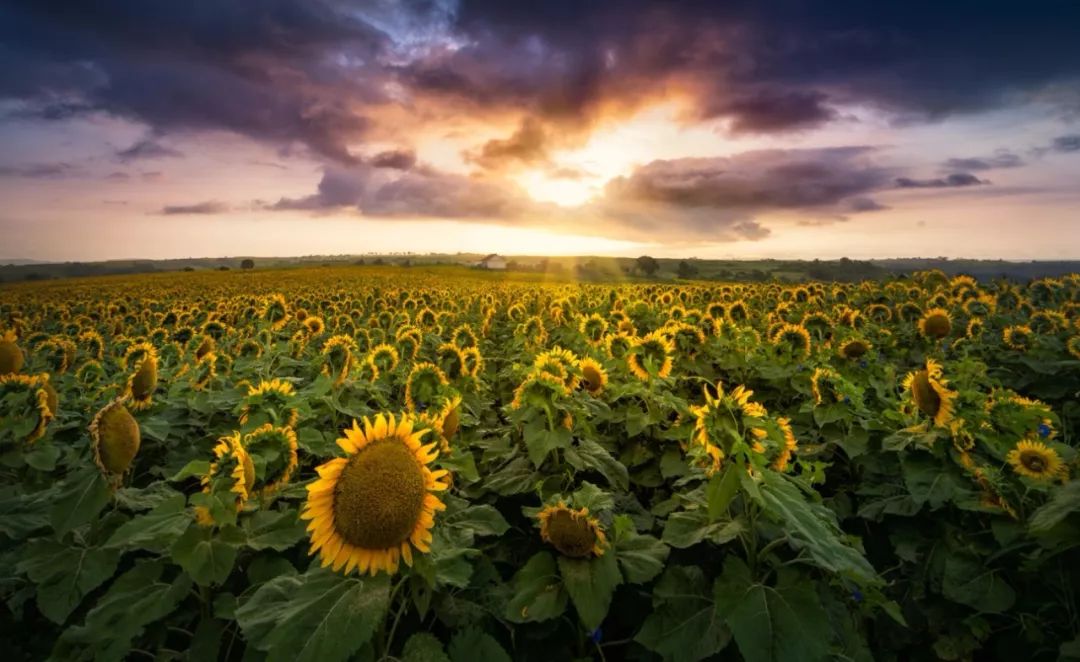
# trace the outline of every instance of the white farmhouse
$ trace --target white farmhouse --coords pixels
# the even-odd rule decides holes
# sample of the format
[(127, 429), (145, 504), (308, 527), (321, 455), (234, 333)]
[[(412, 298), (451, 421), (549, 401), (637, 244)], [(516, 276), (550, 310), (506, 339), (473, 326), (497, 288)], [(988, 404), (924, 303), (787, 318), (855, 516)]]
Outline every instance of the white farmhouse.
[(497, 270), (505, 270), (507, 267), (507, 260), (503, 257), (496, 254), (490, 254), (477, 263), (478, 268)]

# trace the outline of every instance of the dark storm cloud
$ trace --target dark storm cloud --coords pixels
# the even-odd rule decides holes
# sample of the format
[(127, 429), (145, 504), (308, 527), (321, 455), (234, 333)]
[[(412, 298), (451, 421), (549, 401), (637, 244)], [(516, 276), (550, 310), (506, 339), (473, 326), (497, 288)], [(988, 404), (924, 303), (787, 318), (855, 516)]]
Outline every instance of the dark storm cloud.
[(117, 158), (122, 162), (126, 162), (143, 159), (175, 158), (183, 156), (183, 153), (177, 150), (166, 146), (152, 139), (144, 139), (135, 143), (127, 149), (119, 150), (116, 153)]
[(212, 201), (208, 201), (199, 203), (187, 205), (169, 205), (162, 208), (159, 214), (166, 215), (211, 215), (224, 213), (229, 211), (230, 207), (222, 202)]
[(416, 165), (417, 158), (415, 152), (411, 150), (390, 150), (376, 154), (371, 160), (371, 165), (377, 168), (387, 168), (401, 170), (408, 170), (412, 168)]
[(466, 155), (466, 159), (485, 168), (493, 169), (512, 164), (531, 164), (547, 161), (547, 135), (541, 123), (533, 118), (526, 118), (515, 132), (506, 139), (497, 139), (486, 142), (478, 151)]
[(789, 92), (768, 91), (735, 98), (706, 103), (702, 110), (701, 117), (728, 117), (731, 121), (729, 129), (733, 134), (778, 132), (818, 127), (835, 118), (838, 113), (826, 105), (827, 96), (819, 92)]
[(961, 173), (953, 173), (941, 178), (919, 179), (907, 177), (900, 177), (895, 180), (896, 188), (959, 188), (989, 184), (989, 181), (980, 179), (970, 173), (959, 172)]
[(1062, 153), (1080, 152), (1080, 133), (1073, 135), (1067, 135), (1058, 137), (1053, 140), (1051, 144), (1051, 150)]
[(59, 162), (55, 163), (17, 165), (0, 165), (0, 177), (13, 177), (31, 179), (44, 179), (64, 177), (73, 173), (75, 169), (71, 164)]
[(954, 172), (959, 171), (965, 172), (1012, 168), (1019, 167), (1025, 165), (1024, 161), (1017, 155), (1006, 150), (999, 150), (990, 156), (984, 157), (950, 158), (942, 164), (943, 169)]

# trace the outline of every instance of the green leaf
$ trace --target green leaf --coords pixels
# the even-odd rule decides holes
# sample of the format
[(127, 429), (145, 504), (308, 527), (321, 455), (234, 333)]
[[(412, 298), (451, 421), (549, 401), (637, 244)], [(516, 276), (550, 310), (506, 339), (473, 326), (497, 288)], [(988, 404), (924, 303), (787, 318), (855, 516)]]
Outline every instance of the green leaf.
[(474, 628), (469, 628), (456, 634), (451, 641), (449, 648), (449, 655), (452, 662), (475, 662), (479, 661), (490, 662), (511, 662), (511, 658), (502, 647), (492, 636)]
[(663, 570), (664, 563), (670, 552), (669, 548), (653, 536), (636, 534), (632, 520), (626, 515), (618, 515), (616, 519), (615, 526), (616, 534), (614, 544), (615, 554), (627, 582), (634, 583), (645, 583), (651, 580)]
[(192, 460), (186, 464), (183, 468), (169, 479), (170, 482), (178, 482), (193, 477), (201, 477), (206, 475), (209, 471), (209, 467), (211, 463), (209, 460)]
[(146, 626), (169, 615), (189, 593), (192, 581), (183, 573), (170, 583), (161, 579), (165, 566), (162, 562), (139, 560), (133, 568), (116, 580), (88, 613), (83, 626), (71, 627), (64, 631), (54, 653), (54, 657), (63, 658), (80, 657), (93, 657), (98, 660), (121, 660), (127, 656), (134, 640)]
[(143, 511), (150, 510), (181, 493), (163, 482), (155, 482), (145, 488), (122, 488), (116, 491), (115, 495), (116, 503), (123, 508), (133, 511)]
[(20, 540), (34, 532), (49, 526), (50, 522), (49, 514), (57, 496), (57, 491), (53, 488), (28, 494), (20, 494), (14, 488), (0, 492), (0, 513), (4, 513), (0, 520), (0, 532), (14, 540)]
[(652, 609), (634, 640), (650, 650), (673, 662), (695, 662), (714, 655), (724, 649), (729, 643), (731, 635), (716, 611), (713, 597), (709, 589), (709, 584), (700, 568), (691, 566), (669, 566), (657, 583), (652, 594)]
[(1003, 580), (998, 576), (998, 572), (989, 568), (977, 557), (950, 554), (945, 561), (944, 578), (942, 587), (944, 596), (951, 600), (968, 606), (985, 613), (1003, 613), (1012, 607), (1016, 600), (1015, 591)]
[(37, 586), (37, 603), (41, 613), (57, 624), (62, 624), (87, 594), (109, 579), (116, 570), (120, 554), (115, 551), (95, 548), (77, 547), (50, 540), (33, 540), (25, 547), (22, 561), (17, 565), (17, 571), (26, 574)]
[(599, 444), (588, 438), (578, 441), (575, 447), (568, 448), (566, 452), (566, 461), (579, 470), (592, 469), (603, 475), (610, 485), (624, 490), (629, 487), (629, 476), (626, 467)]
[(40, 471), (50, 472), (55, 469), (56, 463), (60, 455), (60, 449), (50, 440), (43, 439), (33, 444), (23, 455), (24, 461), (31, 467)]
[(272, 549), (276, 551), (285, 551), (307, 537), (305, 521), (299, 519), (297, 510), (291, 509), (286, 511), (259, 511), (243, 522), (243, 530), (246, 536), (245, 545), (255, 550)]
[(914, 501), (919, 504), (928, 504), (932, 510), (940, 507), (960, 494), (966, 491), (964, 482), (945, 465), (926, 453), (909, 453), (901, 456), (901, 462), (905, 484)]
[(95, 467), (90, 467), (70, 477), (65, 483), (61, 494), (57, 499), (51, 512), (51, 523), (58, 536), (63, 536), (68, 532), (94, 519), (109, 501), (111, 493), (108, 483)]
[(725, 468), (722, 473), (713, 475), (706, 486), (706, 494), (709, 519), (714, 520), (719, 519), (728, 513), (728, 508), (738, 491), (740, 483), (738, 474), (741, 470), (738, 466), (729, 463)]
[(772, 587), (753, 581), (749, 568), (739, 557), (729, 556), (725, 562), (723, 572), (715, 586), (715, 599), (718, 611), (726, 621), (746, 662), (811, 662), (827, 659), (830, 647), (831, 630), (827, 616), (818, 599), (813, 584), (808, 579), (790, 571), (782, 572), (776, 586)]
[(256, 649), (268, 653), (268, 662), (330, 662), (347, 659), (368, 642), (385, 616), (389, 600), (389, 579), (383, 572), (373, 578), (346, 577), (324, 569), (313, 569), (303, 575), (278, 577), (262, 585), (236, 612), (236, 618), (248, 642)]
[(572, 494), (572, 501), (579, 508), (586, 508), (594, 515), (599, 512), (611, 509), (614, 505), (614, 500), (611, 494), (604, 491), (595, 485), (587, 481), (583, 481), (581, 487)]
[(242, 541), (242, 537), (234, 527), (224, 527), (218, 530), (192, 523), (189, 527), (173, 545), (170, 551), (172, 559), (186, 571), (196, 583), (202, 585), (223, 584), (231, 573), (237, 554), (237, 544)]
[(524, 430), (524, 439), (529, 459), (535, 467), (539, 467), (551, 451), (558, 449), (564, 449), (570, 447), (571, 437), (569, 431), (561, 427), (550, 431), (542, 425), (538, 426), (525, 425)]
[(1033, 533), (1046, 533), (1072, 513), (1080, 512), (1080, 481), (1073, 480), (1054, 490), (1051, 499), (1038, 508), (1032, 515), (1028, 525)]
[(466, 508), (447, 516), (443, 521), (444, 525), (463, 528), (478, 536), (499, 536), (506, 532), (510, 527), (498, 510), (488, 505), (479, 505)]
[(567, 594), (563, 589), (554, 558), (548, 551), (536, 553), (515, 575), (512, 582), (514, 593), (506, 607), (506, 618), (513, 622), (536, 622), (558, 617), (564, 613), (568, 598)]
[(873, 567), (860, 552), (845, 541), (833, 513), (822, 504), (813, 502), (786, 476), (770, 471), (763, 471), (760, 489), (761, 502), (769, 516), (780, 522), (785, 532), (796, 546), (806, 549), (817, 565), (832, 572), (839, 573), (859, 582), (875, 584), (881, 581)]
[(105, 548), (144, 549), (155, 552), (163, 552), (176, 542), (192, 523), (192, 516), (187, 509), (185, 496), (176, 492), (173, 497), (161, 503), (147, 514), (135, 517), (122, 525), (115, 531), (105, 544)]
[(622, 581), (615, 556), (609, 552), (599, 557), (587, 560), (570, 558), (560, 555), (557, 560), (564, 586), (569, 594), (582, 622), (588, 630), (595, 630), (602, 623), (608, 612), (615, 589)]
[(667, 519), (662, 536), (662, 540), (673, 547), (682, 549), (690, 547), (707, 539), (716, 544), (724, 544), (736, 538), (743, 530), (742, 522), (738, 520), (711, 522), (707, 511), (703, 509), (692, 510), (673, 513)]
[(441, 642), (434, 636), (425, 632), (419, 632), (412, 635), (406, 643), (402, 655), (402, 662), (450, 662)]

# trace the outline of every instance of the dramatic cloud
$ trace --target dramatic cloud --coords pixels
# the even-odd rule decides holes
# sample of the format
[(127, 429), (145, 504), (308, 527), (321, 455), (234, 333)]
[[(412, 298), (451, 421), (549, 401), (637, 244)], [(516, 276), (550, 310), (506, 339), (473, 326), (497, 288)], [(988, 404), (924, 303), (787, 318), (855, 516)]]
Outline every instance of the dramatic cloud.
[(1052, 150), (1063, 153), (1080, 152), (1080, 134), (1069, 135), (1061, 136), (1054, 139), (1051, 145)]
[(160, 213), (163, 215), (211, 215), (224, 213), (230, 210), (229, 206), (221, 202), (213, 201), (204, 202), (188, 205), (170, 205), (163, 207)]
[(44, 164), (12, 165), (0, 165), (0, 177), (14, 177), (32, 179), (42, 179), (63, 177), (69, 175), (74, 171), (74, 167), (70, 164), (66, 163), (46, 163)]
[(117, 151), (116, 156), (120, 161), (125, 162), (147, 159), (175, 158), (183, 156), (182, 152), (163, 145), (151, 139), (145, 139), (137, 142), (127, 149)]
[(509, 138), (488, 141), (476, 153), (468, 154), (467, 159), (484, 167), (493, 169), (508, 164), (531, 164), (547, 161), (547, 136), (541, 124), (533, 118), (526, 118), (521, 125)]
[(949, 158), (942, 165), (944, 170), (955, 172), (988, 171), (986, 170), (1013, 168), (1025, 165), (1024, 161), (1017, 155), (1006, 150), (1000, 150), (987, 157)]
[(989, 184), (990, 182), (986, 180), (982, 180), (972, 174), (960, 172), (962, 173), (953, 173), (941, 178), (921, 179), (915, 179), (908, 177), (900, 177), (895, 180), (897, 188), (954, 188), (965, 187)]
[(401, 170), (409, 170), (415, 166), (417, 160), (415, 152), (408, 150), (392, 150), (379, 153), (371, 159), (371, 165), (377, 168), (387, 168)]

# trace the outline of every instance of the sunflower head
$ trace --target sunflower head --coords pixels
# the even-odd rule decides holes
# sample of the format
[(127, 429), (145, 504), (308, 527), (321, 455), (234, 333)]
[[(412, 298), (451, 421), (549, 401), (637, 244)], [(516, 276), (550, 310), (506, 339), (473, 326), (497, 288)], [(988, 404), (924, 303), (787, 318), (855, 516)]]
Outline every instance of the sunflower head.
[(409, 411), (413, 413), (425, 411), (437, 402), (445, 387), (449, 384), (449, 380), (439, 367), (429, 362), (416, 363), (407, 377), (405, 395), (406, 405)]
[(261, 496), (272, 495), (288, 483), (297, 466), (297, 442), (295, 432), (289, 427), (276, 427), (268, 423), (243, 436), (242, 445), (254, 466), (255, 474), (255, 486)]
[(1068, 478), (1068, 470), (1056, 451), (1040, 441), (1028, 440), (1022, 440), (1008, 454), (1006, 459), (1016, 473), (1029, 478), (1040, 481), (1063, 480)]
[(947, 381), (943, 377), (941, 366), (931, 359), (927, 359), (926, 368), (909, 373), (905, 379), (903, 385), (920, 411), (932, 419), (935, 425), (939, 427), (946, 427), (953, 416), (953, 408), (957, 393), (947, 388)]
[(276, 378), (272, 380), (261, 380), (258, 386), (248, 386), (248, 393), (243, 400), (240, 418), (240, 423), (245, 426), (254, 417), (259, 419), (254, 423), (269, 422), (280, 426), (295, 427), (298, 417), (298, 411), (296, 407), (294, 386), (290, 382)]
[(843, 342), (840, 347), (839, 352), (841, 357), (851, 360), (863, 357), (871, 348), (870, 344), (864, 340), (859, 338), (853, 338)]
[(15, 333), (7, 330), (0, 339), (0, 375), (12, 374), (20, 372), (25, 362), (25, 358), (22, 349), (17, 345)]
[(539, 371), (534, 369), (515, 390), (510, 409), (518, 410), (527, 405), (541, 409), (550, 407), (560, 399), (571, 394), (563, 379), (546, 372)]
[(772, 336), (772, 341), (779, 349), (790, 351), (792, 355), (798, 358), (805, 358), (809, 356), (811, 343), (809, 333), (805, 327), (796, 324), (784, 323)]
[(836, 402), (837, 398), (836, 383), (840, 376), (830, 368), (817, 367), (811, 378), (811, 386), (812, 392), (816, 405), (830, 404)]
[[(357, 350), (355, 343), (351, 337), (343, 335), (336, 335), (327, 340), (322, 349), (323, 374), (333, 377), (335, 386), (340, 386), (346, 379), (352, 367), (354, 354)], [(307, 318), (310, 320), (315, 318)]]
[(209, 387), (212, 382), (217, 375), (217, 369), (218, 357), (216, 353), (211, 352), (202, 356), (191, 370), (191, 385), (194, 390), (204, 390)]
[(139, 426), (125, 405), (121, 397), (104, 406), (93, 418), (89, 430), (95, 463), (106, 476), (118, 478), (129, 469), (139, 449), (141, 440)]
[(1003, 330), (1003, 339), (1005, 344), (1010, 348), (1017, 351), (1026, 351), (1032, 346), (1034, 334), (1030, 326), (1024, 325), (1015, 325), (1007, 327)]
[(318, 467), (319, 479), (308, 486), (308, 496), (301, 517), (307, 521), (312, 554), (319, 552), (324, 566), (349, 573), (354, 569), (374, 575), (382, 569), (391, 574), (397, 571), (400, 559), (412, 566), (412, 549), (429, 552), (435, 513), (446, 508), (434, 493), (447, 489), (447, 470), (432, 470), (427, 466), (438, 456), (433, 444), (421, 443), (428, 430), (414, 431), (414, 418), (407, 414), (399, 418), (378, 414), (374, 420), (365, 419), (362, 427), (355, 421), (337, 441), (347, 457), (332, 460)]
[(557, 346), (537, 356), (533, 364), (533, 371), (542, 372), (562, 381), (567, 388), (572, 390), (577, 387), (580, 377), (579, 362), (574, 353)]
[(602, 365), (594, 359), (590, 358), (584, 358), (579, 363), (579, 369), (581, 373), (581, 377), (580, 386), (594, 396), (597, 396), (602, 393), (608, 382), (608, 376)]
[(132, 408), (137, 410), (149, 407), (152, 401), (152, 397), (158, 382), (158, 359), (155, 351), (149, 351), (144, 353), (136, 365), (134, 372), (129, 376), (126, 387), (126, 394), (130, 399)]
[(1080, 360), (1080, 335), (1071, 336), (1066, 343), (1066, 348), (1069, 354), (1075, 359)]
[[(251, 458), (243, 448), (239, 431), (220, 438), (213, 450), (215, 458), (201, 481), (203, 493), (226, 492), (234, 494), (234, 512), (239, 512), (250, 496), (255, 482), (256, 472)], [(207, 506), (195, 506), (195, 516), (198, 523), (205, 526), (228, 523), (224, 517), (220, 522)]]
[[(374, 347), (370, 353), (370, 357), (380, 373), (388, 373), (394, 371), (399, 362), (399, 354), (396, 348), (389, 344), (383, 343)], [(403, 337), (411, 342), (413, 338), (410, 334)], [(416, 354), (411, 352), (406, 355)]]
[(608, 324), (599, 314), (593, 313), (582, 319), (579, 325), (579, 331), (590, 345), (596, 346), (603, 342), (604, 336), (607, 332)]
[(277, 330), (285, 326), (289, 318), (289, 308), (283, 295), (279, 294), (272, 294), (265, 302), (260, 316), (263, 321), (269, 324), (272, 329)]
[(941, 308), (933, 308), (925, 313), (918, 323), (919, 332), (925, 337), (931, 339), (940, 339), (949, 335), (952, 329), (952, 320), (949, 312)]
[(464, 365), (465, 373), (474, 378), (480, 377), (484, 364), (483, 357), (478, 347), (472, 346), (461, 350)]
[(438, 365), (442, 368), (449, 379), (458, 379), (465, 374), (465, 364), (461, 349), (455, 343), (443, 343), (436, 350), (436, 358)]
[(648, 382), (655, 378), (665, 378), (670, 375), (673, 363), (674, 346), (673, 342), (660, 332), (653, 332), (643, 337), (635, 340), (633, 346), (626, 355), (627, 366), (634, 375), (642, 381)]
[(552, 545), (560, 554), (572, 558), (589, 558), (603, 556), (607, 543), (606, 537), (598, 519), (589, 516), (588, 508), (572, 509), (563, 501), (559, 501), (556, 505), (543, 508), (537, 516), (539, 521), (542, 540)]

